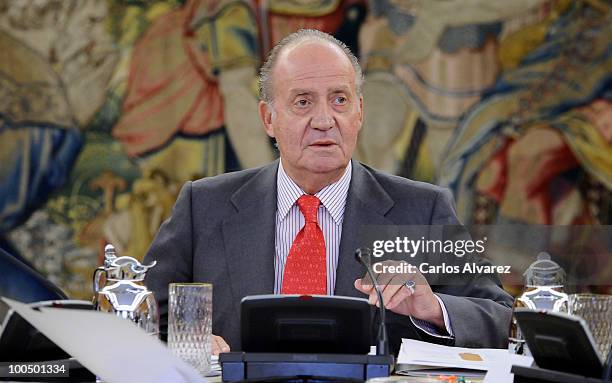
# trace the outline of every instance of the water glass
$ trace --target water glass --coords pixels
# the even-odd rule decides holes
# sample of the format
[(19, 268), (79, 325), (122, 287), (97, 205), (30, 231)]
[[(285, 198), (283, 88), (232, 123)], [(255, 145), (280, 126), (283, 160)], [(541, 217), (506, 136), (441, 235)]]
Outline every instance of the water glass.
[(612, 295), (584, 294), (573, 294), (569, 296), (569, 314), (576, 315), (582, 317), (588, 325), (595, 341), (600, 356), (605, 360), (612, 344)]
[(168, 346), (172, 353), (191, 365), (203, 376), (209, 375), (211, 368), (212, 292), (212, 284), (202, 283), (170, 283), (169, 288), (168, 317)]

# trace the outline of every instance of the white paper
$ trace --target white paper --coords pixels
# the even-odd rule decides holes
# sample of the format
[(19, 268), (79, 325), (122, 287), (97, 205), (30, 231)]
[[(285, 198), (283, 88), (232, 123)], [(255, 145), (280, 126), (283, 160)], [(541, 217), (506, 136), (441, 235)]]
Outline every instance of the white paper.
[(448, 368), (456, 368), (485, 371), (489, 371), (488, 375), (501, 377), (502, 372), (508, 375), (512, 365), (531, 366), (534, 358), (511, 354), (506, 349), (479, 349), (452, 347), (438, 345), (426, 342), (408, 339), (403, 339), (397, 361), (400, 366), (399, 374), (404, 366), (406, 371), (424, 369), (433, 367)]
[(484, 378), (483, 383), (513, 383), (514, 379), (514, 374), (510, 373), (511, 366), (508, 366), (508, 369), (499, 367), (491, 370), (487, 372)]
[(31, 309), (28, 305), (2, 297), (7, 304), (31, 324), (89, 370), (107, 382), (118, 383), (151, 382), (203, 383), (209, 381), (199, 375), (195, 369), (172, 354), (162, 342), (148, 335), (129, 321), (111, 314), (94, 311), (51, 308), (41, 308), (40, 311)]

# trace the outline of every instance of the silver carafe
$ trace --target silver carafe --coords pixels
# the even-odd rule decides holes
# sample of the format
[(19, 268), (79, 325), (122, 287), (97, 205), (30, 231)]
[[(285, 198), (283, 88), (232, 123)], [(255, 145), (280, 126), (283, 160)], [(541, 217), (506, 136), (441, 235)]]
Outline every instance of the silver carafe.
[(105, 246), (104, 256), (105, 254), (104, 265), (96, 269), (93, 276), (93, 282), (94, 296), (93, 300), (94, 308), (99, 311), (113, 313), (120, 317), (131, 320), (149, 334), (157, 337), (159, 333), (159, 315), (157, 303), (152, 292), (148, 290), (144, 284), (144, 279), (147, 271), (156, 265), (156, 261), (148, 265), (142, 265), (137, 259), (127, 256), (117, 257), (115, 247), (109, 244)]
[(509, 343), (508, 348), (511, 353), (522, 355), (531, 355), (517, 322), (514, 313), (517, 308), (535, 310), (539, 311), (542, 310), (554, 312), (568, 312), (568, 296), (565, 290), (565, 284), (566, 274), (559, 264), (551, 260), (551, 256), (547, 253), (539, 253), (536, 261), (532, 263), (524, 274), (525, 280), (525, 285), (523, 291), (516, 299), (513, 306), (513, 313), (510, 325)]

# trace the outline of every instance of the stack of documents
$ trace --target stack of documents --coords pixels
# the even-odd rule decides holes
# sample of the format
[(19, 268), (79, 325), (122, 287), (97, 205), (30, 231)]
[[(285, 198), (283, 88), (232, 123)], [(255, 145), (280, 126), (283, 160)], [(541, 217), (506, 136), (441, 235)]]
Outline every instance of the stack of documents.
[(465, 376), (482, 376), (487, 374), (486, 382), (488, 377), (495, 376), (500, 383), (504, 377), (506, 381), (512, 381), (510, 370), (512, 365), (531, 366), (534, 358), (510, 354), (506, 349), (475, 349), (443, 346), (415, 340), (403, 339), (397, 361), (396, 374), (415, 376), (449, 374), (457, 374)]

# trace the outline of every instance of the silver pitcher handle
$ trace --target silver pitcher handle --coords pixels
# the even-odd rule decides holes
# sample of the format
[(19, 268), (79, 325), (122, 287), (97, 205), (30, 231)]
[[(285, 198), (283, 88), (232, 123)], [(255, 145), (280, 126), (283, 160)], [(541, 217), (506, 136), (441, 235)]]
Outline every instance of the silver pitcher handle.
[(94, 272), (93, 277), (93, 290), (96, 295), (99, 291), (100, 287), (100, 280), (101, 272), (105, 272), (105, 268), (103, 266), (99, 266)]

